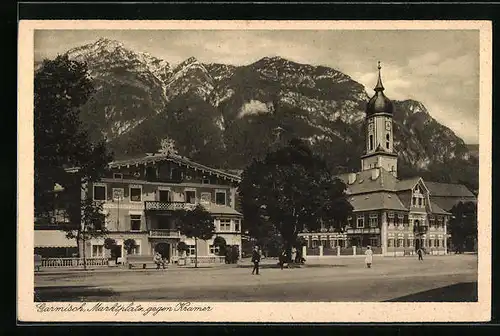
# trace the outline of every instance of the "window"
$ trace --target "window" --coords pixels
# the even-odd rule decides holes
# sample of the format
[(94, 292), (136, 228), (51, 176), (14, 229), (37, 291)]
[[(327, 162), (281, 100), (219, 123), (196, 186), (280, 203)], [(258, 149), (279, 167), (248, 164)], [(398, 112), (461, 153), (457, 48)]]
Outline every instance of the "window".
[(357, 228), (364, 228), (364, 216), (357, 216)]
[(370, 134), (369, 137), (369, 150), (373, 150), (373, 135)]
[(422, 205), (422, 198), (418, 198), (418, 206), (421, 207)]
[(314, 248), (318, 247), (319, 243), (318, 244), (318, 240), (312, 240), (312, 247)]
[(123, 174), (119, 173), (114, 173), (113, 175), (113, 179), (123, 179)]
[(239, 232), (241, 228), (240, 227), (241, 221), (240, 219), (236, 219), (234, 220), (235, 226), (235, 231)]
[(209, 178), (204, 176), (202, 180), (202, 184), (210, 184), (210, 180)]
[(386, 149), (389, 149), (390, 147), (390, 137), (388, 133), (386, 135)]
[(410, 239), (406, 239), (406, 245), (407, 247), (411, 247), (411, 244), (412, 240)]
[(397, 219), (398, 217), (398, 225), (403, 225), (404, 215), (402, 214), (398, 214)]
[(429, 239), (429, 247), (433, 247), (434, 240), (433, 242), (432, 238), (430, 241)]
[(374, 247), (379, 245), (379, 239), (377, 238), (370, 238), (370, 244), (373, 248)]
[(188, 190), (186, 191), (185, 192), (185, 202), (189, 204), (196, 204), (196, 191), (192, 190)]
[(172, 180), (178, 181), (183, 179), (184, 172), (181, 169), (177, 168), (172, 168), (170, 174), (172, 176), (170, 176)]
[(377, 228), (378, 226), (378, 215), (376, 214), (370, 214), (369, 222), (370, 228)]
[(393, 224), (394, 222), (394, 212), (388, 212), (387, 215), (387, 220), (389, 225)]
[(230, 231), (231, 229), (231, 220), (229, 219), (220, 219), (220, 231)]
[(416, 206), (417, 203), (415, 195), (412, 199), (412, 206)]
[(437, 247), (441, 247), (440, 244), (440, 240), (436, 239), (435, 242), (435, 246)]
[(92, 257), (104, 257), (104, 246), (102, 245), (92, 245)]
[(388, 247), (394, 247), (394, 239), (390, 238), (389, 240), (388, 238)]
[(210, 251), (209, 253), (212, 255), (218, 255), (219, 251), (219, 246), (210, 245), (209, 247)]
[(404, 239), (400, 238), (402, 239), (398, 239), (397, 242), (397, 247), (404, 247)]
[(141, 227), (141, 215), (130, 215), (130, 223), (131, 231), (140, 231)]
[(215, 198), (216, 196), (216, 204), (219, 205), (226, 205), (226, 191), (216, 191)]
[(168, 190), (158, 190), (158, 201), (168, 203), (170, 200), (170, 191)]
[(188, 250), (186, 251), (187, 256), (191, 256), (195, 255), (196, 248), (195, 245), (187, 245)]
[(94, 185), (93, 188), (93, 199), (97, 201), (105, 201), (106, 199), (106, 186), (104, 185)]
[(435, 220), (434, 216), (429, 216), (429, 224), (430, 226), (434, 226), (435, 224)]
[(133, 202), (141, 202), (142, 200), (142, 187), (140, 186), (131, 186), (130, 189), (130, 201)]

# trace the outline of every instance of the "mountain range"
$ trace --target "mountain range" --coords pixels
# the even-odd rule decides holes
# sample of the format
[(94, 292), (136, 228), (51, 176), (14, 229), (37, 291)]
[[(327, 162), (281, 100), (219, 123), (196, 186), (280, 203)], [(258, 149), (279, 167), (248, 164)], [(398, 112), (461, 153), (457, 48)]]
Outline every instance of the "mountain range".
[[(342, 72), (328, 67), (296, 63), (281, 57), (265, 57), (251, 64), (241, 66), (213, 63), (203, 63), (192, 57), (176, 65), (148, 54), (128, 49), (119, 41), (100, 39), (92, 43), (69, 50), (65, 53), (72, 59), (86, 63), (95, 84), (96, 91), (83, 108), (81, 116), (94, 139), (105, 138), (117, 159), (134, 157), (157, 151), (163, 145), (200, 163), (227, 169), (243, 169), (252, 158), (261, 157), (273, 146), (280, 146), (293, 137), (299, 137), (309, 142), (312, 148), (324, 157), (331, 166), (340, 171), (354, 171), (359, 169), (364, 143), (363, 123), (368, 96), (363, 85)], [(394, 147), (399, 156), (399, 165), (419, 172), (429, 171), (435, 164), (444, 164), (450, 160), (460, 160), (467, 165), (475, 165), (470, 160), (471, 152), (465, 143), (452, 130), (436, 121), (422, 103), (413, 100), (394, 101)], [(390, 99), (390, 86), (385, 91)]]

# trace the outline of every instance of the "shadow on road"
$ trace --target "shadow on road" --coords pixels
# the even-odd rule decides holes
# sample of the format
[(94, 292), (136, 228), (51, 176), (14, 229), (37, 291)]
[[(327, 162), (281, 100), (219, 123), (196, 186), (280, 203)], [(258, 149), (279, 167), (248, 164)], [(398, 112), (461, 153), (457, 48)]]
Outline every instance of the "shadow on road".
[[(343, 267), (347, 267), (347, 265), (343, 265), (321, 264), (302, 264), (304, 265), (296, 264), (291, 264), (287, 266), (284, 266), (284, 268), (330, 268)], [(261, 269), (278, 269), (280, 268), (279, 264), (262, 264), (258, 266)], [(241, 264), (237, 266), (239, 267), (237, 268), (253, 268), (252, 264), (249, 265)]]
[(386, 302), (477, 302), (478, 298), (477, 289), (477, 282), (466, 282), (433, 289), (385, 301)]
[(86, 297), (92, 296), (93, 297), (109, 297), (117, 294), (113, 291), (108, 289), (103, 289), (86, 286), (55, 286), (53, 287), (40, 287), (34, 289), (34, 301), (37, 302), (65, 301), (85, 301)]

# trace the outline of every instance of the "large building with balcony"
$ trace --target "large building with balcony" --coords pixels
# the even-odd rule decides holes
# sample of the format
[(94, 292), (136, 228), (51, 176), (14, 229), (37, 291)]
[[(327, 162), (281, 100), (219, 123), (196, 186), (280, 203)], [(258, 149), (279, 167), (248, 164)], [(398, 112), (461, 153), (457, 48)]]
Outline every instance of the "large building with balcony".
[(366, 141), (366, 152), (361, 158), (361, 172), (349, 173), (338, 176), (347, 186), (348, 199), (353, 207), (353, 214), (349, 217), (346, 229), (342, 232), (336, 232), (331, 228), (323, 228), (318, 232), (304, 232), (299, 234), (306, 239), (308, 254), (318, 254), (318, 250), (325, 254), (353, 254), (354, 247), (362, 254), (367, 245), (371, 246), (375, 253), (386, 255), (399, 255), (412, 254), (420, 247), (432, 254), (446, 254), (449, 241), (447, 226), (453, 206), (459, 202), (476, 201), (476, 196), (463, 185), (423, 181), (421, 177), (398, 179), (397, 170), (398, 155), (394, 152), (393, 141), (393, 104), (384, 94), (379, 65), (379, 74), (374, 96), (367, 102), (365, 123)]
[[(172, 262), (176, 261), (180, 254), (176, 246), (183, 241), (188, 247), (187, 256), (195, 254), (195, 240), (181, 235), (177, 228), (174, 212), (179, 209), (192, 209), (200, 203), (212, 215), (216, 230), (213, 238), (207, 241), (197, 239), (197, 256), (213, 256), (218, 252), (212, 241), (218, 236), (224, 238), (227, 245), (238, 246), (241, 255), (241, 228), (242, 214), (236, 210), (236, 189), (240, 178), (238, 174), (211, 168), (194, 162), (184, 157), (172, 153), (164, 152), (162, 153), (148, 154), (141, 158), (112, 162), (108, 173), (97, 183), (86, 185), (82, 196), (102, 203), (106, 218), (105, 223), (108, 233), (105, 237), (92, 239), (86, 242), (85, 253), (87, 257), (96, 258), (107, 256), (111, 253), (104, 248), (105, 238), (113, 238), (117, 244), (117, 252), (118, 262), (125, 260), (127, 254), (123, 242), (128, 239), (133, 239), (137, 245), (132, 254), (152, 256), (156, 250)], [(43, 232), (36, 229), (34, 238), (41, 244), (43, 234), (53, 234), (52, 240), (48, 239), (47, 244), (58, 245), (71, 243), (76, 246), (73, 242), (65, 239), (62, 231)], [(60, 236), (61, 243), (54, 242), (54, 236)], [(84, 250), (80, 245), (80, 255)]]

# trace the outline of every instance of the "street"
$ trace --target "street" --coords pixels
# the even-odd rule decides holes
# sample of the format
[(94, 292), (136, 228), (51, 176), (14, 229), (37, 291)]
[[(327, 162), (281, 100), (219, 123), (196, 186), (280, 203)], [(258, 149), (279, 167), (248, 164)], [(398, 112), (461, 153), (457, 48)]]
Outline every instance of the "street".
[(151, 269), (147, 270), (77, 271), (40, 272), (35, 274), (35, 301), (200, 301), (223, 302), (298, 301), (332, 302), (337, 301), (371, 302), (392, 301), (477, 301), (477, 255), (451, 255), (449, 256), (427, 256), (423, 262), (411, 257), (397, 258), (375, 256), (372, 269), (366, 268), (363, 258), (331, 258), (327, 260), (310, 261), (304, 267), (280, 270), (271, 260), (264, 261), (259, 275), (251, 275), (251, 263), (199, 269), (174, 267), (164, 270)]

